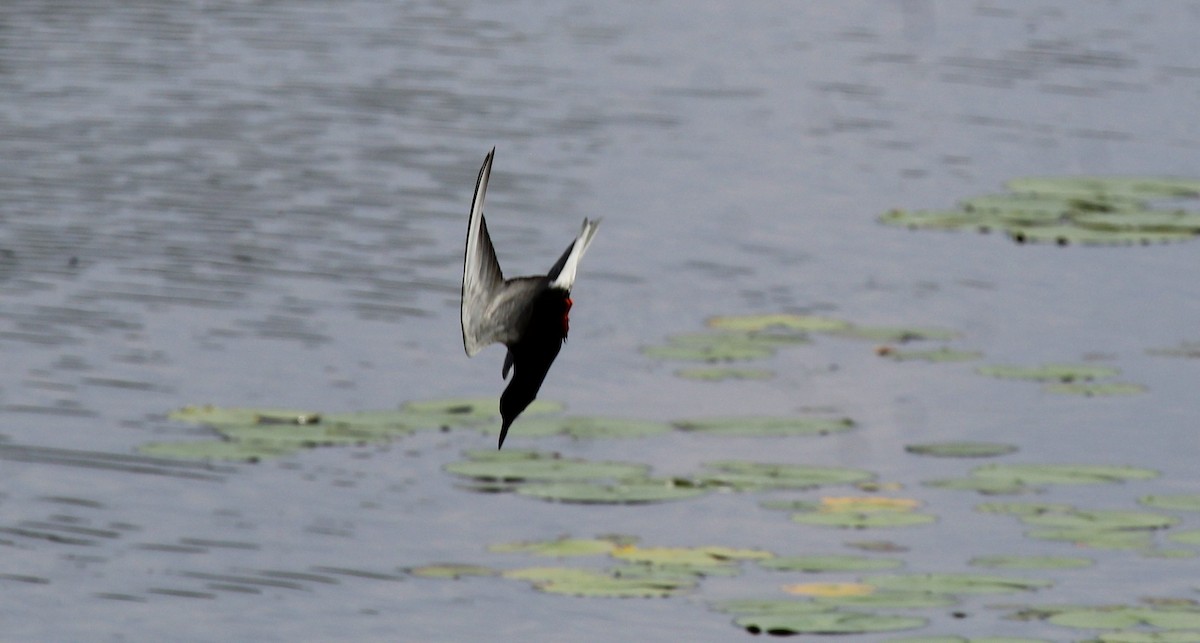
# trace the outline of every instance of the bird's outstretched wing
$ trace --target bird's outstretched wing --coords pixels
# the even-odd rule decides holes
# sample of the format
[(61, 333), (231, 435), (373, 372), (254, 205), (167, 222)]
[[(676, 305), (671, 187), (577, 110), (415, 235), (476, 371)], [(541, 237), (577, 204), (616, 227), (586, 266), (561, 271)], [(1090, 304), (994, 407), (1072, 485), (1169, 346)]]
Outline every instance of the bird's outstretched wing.
[(495, 324), (489, 323), (488, 314), (491, 302), (504, 283), (503, 275), (495, 254), (483, 214), (483, 205), (491, 170), (495, 148), (486, 157), (479, 173), (471, 210), (464, 256), (464, 267), (461, 298), (461, 319), (464, 347), (468, 356), (472, 356), (496, 340), (494, 336)]
[(600, 222), (599, 218), (593, 221), (585, 218), (582, 225), (581, 232), (551, 269), (547, 276), (550, 281), (550, 287), (570, 292), (576, 277), (577, 269), (579, 262), (592, 241)]

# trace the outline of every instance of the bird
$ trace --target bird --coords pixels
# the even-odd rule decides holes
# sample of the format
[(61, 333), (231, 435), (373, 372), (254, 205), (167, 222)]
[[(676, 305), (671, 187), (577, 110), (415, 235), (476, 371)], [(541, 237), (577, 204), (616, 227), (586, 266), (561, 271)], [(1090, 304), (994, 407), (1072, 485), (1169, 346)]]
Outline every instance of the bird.
[(511, 369), (514, 373), (500, 399), (499, 408), (502, 420), (497, 448), (502, 448), (511, 425), (535, 398), (569, 331), (569, 313), (573, 304), (571, 294), (580, 260), (592, 242), (600, 221), (585, 218), (578, 235), (546, 275), (504, 278), (489, 235), (483, 212), (484, 201), (495, 153), (494, 147), (487, 155), (479, 172), (470, 213), (465, 250), (460, 312), (464, 349), (470, 358), (492, 343), (501, 343), (508, 347), (501, 378), (506, 380)]

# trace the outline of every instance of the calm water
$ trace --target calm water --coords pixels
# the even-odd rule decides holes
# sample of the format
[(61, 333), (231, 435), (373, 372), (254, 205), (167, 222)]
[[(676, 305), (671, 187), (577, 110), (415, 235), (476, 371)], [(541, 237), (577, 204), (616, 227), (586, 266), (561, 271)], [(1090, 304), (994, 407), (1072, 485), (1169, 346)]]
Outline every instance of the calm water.
[[(347, 410), (394, 407), (405, 400), (500, 393), (501, 348), (467, 361), (456, 321), (462, 244), (475, 175), (487, 149), (498, 147), (488, 206), (490, 231), (508, 274), (544, 272), (588, 215), (605, 219), (576, 286), (572, 336), (542, 394), (579, 412), (660, 419), (833, 407), (863, 425), (847, 435), (810, 440), (525, 441), (577, 457), (641, 460), (663, 473), (686, 472), (705, 459), (738, 458), (866, 467), (906, 486), (943, 518), (939, 527), (877, 533), (909, 548), (908, 571), (963, 571), (968, 558), (993, 551), (1073, 555), (1068, 546), (1024, 539), (1016, 520), (976, 515), (971, 494), (920, 490), (919, 480), (963, 474), (974, 462), (905, 457), (902, 445), (937, 440), (997, 440), (1021, 446), (1020, 461), (1134, 464), (1164, 471), (1161, 480), (1117, 487), (1056, 490), (1052, 501), (1129, 510), (1143, 493), (1198, 492), (1196, 361), (1147, 357), (1144, 350), (1200, 339), (1196, 243), (1140, 248), (1019, 247), (993, 236), (899, 232), (873, 223), (887, 208), (943, 208), (1018, 176), (1082, 174), (1200, 175), (1200, 56), (1195, 45), (1200, 9), (1192, 2), (1023, 3), (895, 2), (640, 3), (619, 7), (583, 3), (261, 2), (93, 2), (12, 0), (0, 6), (0, 475), (0, 616), (5, 640), (736, 640), (744, 635), (705, 601), (777, 593), (784, 577), (750, 570), (736, 579), (706, 579), (694, 598), (644, 602), (550, 597), (508, 580), (416, 581), (399, 570), (439, 560), (503, 565), (484, 548), (492, 542), (625, 532), (657, 545), (729, 544), (792, 553), (838, 551), (845, 541), (877, 536), (800, 527), (730, 495), (662, 506), (600, 509), (460, 491), (440, 466), (495, 439), (469, 432), (414, 436), (386, 448), (328, 449), (258, 466), (149, 464), (129, 457), (145, 441), (208, 438), (207, 432), (165, 421), (164, 413), (189, 403)], [(785, 310), (827, 314), (866, 323), (955, 327), (992, 362), (1075, 361), (1098, 354), (1150, 390), (1131, 399), (1064, 399), (970, 375), (969, 368), (879, 361), (866, 344), (825, 341), (778, 356), (770, 383), (688, 383), (637, 352), (669, 334), (699, 330), (708, 315)], [(1088, 550), (1101, 563), (1032, 599), (1047, 602), (1134, 602), (1139, 596), (1192, 596), (1200, 564)], [(926, 634), (1074, 637), (1079, 631), (1002, 620), (977, 601), (960, 621), (934, 609)]]

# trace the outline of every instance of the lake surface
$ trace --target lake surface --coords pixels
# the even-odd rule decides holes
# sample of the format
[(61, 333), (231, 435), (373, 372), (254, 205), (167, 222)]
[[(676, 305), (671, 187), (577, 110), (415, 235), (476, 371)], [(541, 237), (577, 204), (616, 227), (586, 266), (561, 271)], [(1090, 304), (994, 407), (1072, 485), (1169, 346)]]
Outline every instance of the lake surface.
[[(511, 567), (540, 563), (488, 553), (489, 543), (626, 533), (654, 546), (731, 545), (790, 553), (844, 551), (846, 541), (880, 539), (902, 545), (906, 572), (968, 571), (967, 559), (992, 552), (1091, 556), (1092, 569), (1048, 574), (1056, 586), (1031, 597), (974, 599), (954, 609), (916, 611), (931, 622), (907, 635), (1021, 636), (1063, 641), (1096, 633), (1004, 618), (989, 602), (1135, 603), (1144, 596), (1195, 599), (1200, 562), (1026, 539), (1018, 520), (973, 512), (981, 495), (920, 487), (924, 479), (963, 476), (980, 461), (907, 456), (904, 445), (955, 439), (1016, 444), (1015, 463), (1124, 464), (1162, 472), (1154, 481), (1054, 489), (1035, 500), (1132, 511), (1143, 494), (1200, 493), (1198, 362), (1145, 352), (1200, 339), (1196, 243), (1106, 248), (1015, 245), (997, 234), (910, 232), (876, 223), (889, 208), (942, 209), (1022, 176), (1098, 174), (1200, 177), (1198, 7), (1194, 2), (1051, 2), (595, 3), (256, 2), (94, 2), (14, 0), (0, 7), (0, 487), (0, 616), (6, 640), (734, 640), (747, 635), (708, 601), (777, 595), (784, 584), (823, 579), (756, 571), (705, 580), (686, 598), (625, 600), (550, 596), (511, 579), (414, 579), (405, 569), (440, 561)], [(855, 419), (855, 431), (818, 438), (715, 439), (678, 434), (629, 441), (510, 438), (511, 447), (555, 450), (569, 457), (641, 461), (667, 476), (711, 460), (736, 459), (863, 467), (940, 517), (937, 526), (852, 532), (798, 525), (742, 496), (721, 493), (685, 503), (607, 508), (465, 491), (442, 467), (468, 449), (492, 448), (496, 432), (421, 433), (384, 446), (315, 449), (257, 465), (155, 461), (135, 455), (145, 442), (213, 438), (211, 430), (167, 420), (166, 413), (188, 404), (351, 411), (444, 397), (499, 395), (502, 348), (465, 358), (457, 319), (463, 240), (478, 164), (496, 146), (487, 214), (501, 263), (509, 275), (545, 272), (588, 216), (605, 220), (576, 282), (570, 339), (540, 394), (578, 413), (659, 420), (830, 409)], [(870, 343), (822, 339), (771, 358), (772, 380), (712, 384), (681, 379), (639, 349), (703, 327), (710, 315), (783, 312), (822, 314), (864, 324), (950, 327), (989, 363), (1099, 362), (1148, 389), (1140, 396), (1092, 398), (1044, 394), (1038, 386), (975, 376), (973, 366), (882, 361)], [(1200, 515), (1179, 513), (1179, 529), (1200, 528)]]

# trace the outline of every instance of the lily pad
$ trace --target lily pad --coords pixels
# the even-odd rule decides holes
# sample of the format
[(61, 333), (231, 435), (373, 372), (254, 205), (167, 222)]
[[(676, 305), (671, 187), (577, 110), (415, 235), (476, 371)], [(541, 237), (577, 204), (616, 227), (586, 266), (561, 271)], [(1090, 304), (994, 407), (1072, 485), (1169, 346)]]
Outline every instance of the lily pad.
[(1146, 550), (1154, 543), (1151, 535), (1148, 531), (1125, 530), (1114, 530), (1079, 528), (1046, 528), (1031, 530), (1027, 534), (1030, 538), (1045, 540), (1068, 542), (1078, 547), (1085, 547), (1093, 549), (1118, 550)]
[(635, 478), (612, 483), (604, 482), (560, 482), (529, 484), (520, 485), (516, 490), (518, 494), (550, 501), (583, 504), (645, 504), (689, 499), (706, 494), (706, 489), (677, 485), (673, 480), (661, 480), (649, 478)]
[(1078, 395), (1088, 397), (1130, 395), (1145, 392), (1146, 388), (1140, 384), (1121, 382), (1106, 382), (1102, 383), (1086, 382), (1076, 382), (1072, 383), (1061, 383), (1047, 384), (1042, 388), (1047, 392), (1063, 394)]
[(1048, 364), (1037, 367), (1027, 367), (1008, 365), (989, 365), (981, 366), (976, 369), (977, 373), (994, 377), (1008, 379), (1021, 379), (1039, 381), (1055, 381), (1067, 383), (1100, 379), (1117, 375), (1119, 370), (1111, 367), (1091, 365), (1069, 364)]
[(216, 440), (199, 441), (159, 442), (142, 445), (137, 449), (141, 454), (149, 456), (179, 459), (210, 460), (256, 462), (266, 459), (288, 455), (300, 449), (300, 445), (285, 445)]
[(702, 464), (703, 468), (710, 471), (699, 475), (698, 480), (702, 486), (718, 488), (726, 487), (741, 491), (768, 489), (806, 489), (824, 485), (849, 484), (871, 480), (875, 476), (867, 471), (857, 469), (803, 465), (761, 463), (745, 461), (719, 461)]
[(849, 326), (848, 322), (837, 319), (812, 315), (804, 315), (785, 313), (775, 314), (732, 316), (720, 316), (710, 318), (707, 323), (711, 328), (723, 330), (749, 333), (763, 331), (774, 328), (779, 328), (805, 332), (826, 332), (838, 330)]
[(1178, 519), (1171, 516), (1153, 513), (1124, 511), (1075, 511), (1067, 513), (1048, 513), (1022, 516), (1022, 521), (1028, 525), (1046, 528), (1100, 530), (1149, 530), (1164, 529), (1178, 523)]
[(884, 558), (849, 555), (826, 555), (822, 556), (810, 555), (802, 556), (778, 557), (759, 561), (759, 565), (766, 569), (781, 571), (806, 572), (814, 573), (821, 572), (839, 572), (878, 571), (898, 568), (904, 565), (902, 560), (891, 558)]
[(494, 576), (498, 574), (496, 570), (483, 566), (470, 564), (448, 563), (439, 563), (410, 568), (407, 570), (410, 575), (427, 578), (440, 578), (457, 579), (465, 577), (475, 577)]
[(531, 481), (573, 481), (577, 480), (633, 478), (645, 476), (649, 469), (646, 465), (631, 463), (591, 461), (586, 460), (561, 458), (554, 454), (538, 454), (538, 456), (509, 459), (492, 459), (459, 461), (447, 464), (444, 469), (452, 474), (488, 481), (518, 482)]
[(1084, 629), (1118, 629), (1145, 626), (1173, 630), (1200, 630), (1200, 610), (1193, 608), (1114, 607), (1100, 607), (1091, 609), (1081, 609), (1067, 610), (1053, 614), (1046, 621), (1056, 625)]
[(830, 596), (814, 597), (814, 602), (818, 604), (842, 607), (883, 609), (917, 609), (945, 607), (957, 604), (959, 600), (952, 596), (914, 591), (889, 591), (873, 591), (869, 594), (852, 596)]
[(1094, 484), (1153, 479), (1160, 474), (1156, 471), (1148, 469), (1124, 466), (1092, 465), (1047, 465), (1025, 464), (988, 464), (975, 468), (972, 472), (973, 477), (981, 479), (1008, 481), (1025, 485), (1069, 484)]
[(1187, 632), (1179, 631), (1143, 632), (1135, 631), (1109, 632), (1100, 634), (1096, 639), (1099, 643), (1200, 643), (1200, 630)]
[(927, 623), (926, 619), (918, 617), (877, 615), (872, 613), (845, 611), (831, 611), (810, 614), (780, 615), (752, 615), (742, 616), (735, 619), (735, 624), (754, 634), (765, 633), (773, 635), (816, 634), (847, 634), (897, 631), (922, 627)]
[(1017, 447), (1010, 445), (995, 443), (953, 441), (947, 442), (907, 445), (904, 449), (909, 453), (939, 457), (978, 458), (983, 457), (992, 457), (1010, 454), (1018, 451)]
[(819, 526), (855, 529), (904, 527), (922, 525), (936, 522), (937, 517), (929, 514), (913, 512), (907, 513), (814, 512), (793, 514), (792, 520), (798, 523)]
[(971, 566), (998, 569), (1023, 569), (1027, 570), (1048, 569), (1076, 569), (1090, 567), (1095, 563), (1092, 559), (1081, 557), (1027, 556), (1006, 556), (997, 555), (972, 558), (969, 562)]
[(1094, 195), (1121, 197), (1136, 199), (1180, 197), (1193, 197), (1200, 194), (1200, 180), (1184, 178), (1157, 177), (1115, 176), (1109, 177), (1083, 176), (1081, 177), (1025, 177), (1010, 180), (1006, 185), (1011, 191), (1022, 193), (1051, 194), (1088, 197)]
[(613, 558), (640, 564), (667, 566), (677, 565), (698, 566), (714, 566), (727, 565), (740, 560), (763, 560), (771, 558), (775, 555), (768, 551), (753, 549), (739, 549), (720, 546), (685, 547), (640, 547), (631, 545), (615, 549), (611, 554)]
[[(481, 398), (454, 398), (405, 402), (400, 409), (408, 414), (408, 422), (415, 426), (432, 428), (465, 426), (472, 427), (499, 418), (499, 399), (491, 396)], [(555, 413), (563, 411), (563, 405), (553, 401), (539, 399), (534, 401), (521, 413), (524, 418), (545, 413)]]
[(1072, 245), (1146, 245), (1189, 240), (1195, 236), (1192, 232), (1149, 230), (1108, 230), (1084, 227), (1076, 225), (1059, 225), (1055, 226), (1032, 226), (1007, 229), (1008, 236), (1014, 241), (1020, 244), (1031, 243), (1049, 243), (1061, 246)]
[(670, 432), (672, 428), (669, 424), (651, 421), (604, 417), (590, 417), (572, 416), (566, 417), (544, 416), (535, 416), (514, 424), (510, 434), (519, 437), (542, 437), (556, 435), (564, 435), (579, 439), (606, 438), (628, 438), (643, 437)]
[(1139, 503), (1151, 507), (1170, 510), (1200, 512), (1200, 494), (1165, 494), (1161, 495), (1150, 495), (1139, 498)]
[(724, 436), (781, 436), (804, 435), (823, 435), (845, 431), (854, 428), (855, 424), (850, 418), (746, 416), (748, 417), (726, 417), (683, 420), (675, 422), (675, 426), (685, 431)]
[(1044, 579), (970, 574), (898, 574), (865, 577), (861, 581), (880, 589), (903, 591), (921, 591), (926, 593), (955, 595), (964, 594), (1003, 594), (1037, 590), (1052, 586), (1053, 582)]
[(507, 578), (528, 581), (541, 592), (589, 597), (627, 598), (652, 598), (672, 596), (692, 589), (695, 585), (695, 580), (676, 577), (645, 577), (639, 578), (617, 577), (607, 573), (583, 569), (552, 567), (535, 567), (507, 571), (502, 574)]
[(489, 551), (497, 553), (524, 553), (544, 556), (561, 557), (587, 556), (611, 553), (617, 546), (613, 541), (601, 539), (584, 539), (562, 538), (548, 541), (525, 541), (493, 544), (488, 546)]
[(1019, 516), (1036, 515), (1050, 513), (1066, 513), (1076, 510), (1073, 506), (1068, 504), (1054, 503), (1013, 502), (997, 503), (983, 503), (976, 505), (975, 510), (985, 513), (1007, 514)]
[(1172, 534), (1169, 536), (1170, 540), (1183, 544), (1192, 545), (1200, 545), (1200, 530), (1190, 530), (1188, 531), (1183, 531)]

